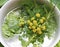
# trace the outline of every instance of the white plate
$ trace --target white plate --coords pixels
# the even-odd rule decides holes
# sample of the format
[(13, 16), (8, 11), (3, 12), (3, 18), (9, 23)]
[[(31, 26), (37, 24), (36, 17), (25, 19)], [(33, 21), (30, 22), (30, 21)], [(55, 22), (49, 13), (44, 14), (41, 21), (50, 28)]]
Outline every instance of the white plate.
[[(10, 40), (9, 41), (4, 39), (2, 35), (1, 26), (3, 22), (4, 18), (7, 14), (8, 12), (17, 7), (21, 5), (19, 4), (24, 0), (18, 0), (20, 1), (16, 0), (14, 1), (12, 0), (8, 1), (5, 5), (4, 4), (0, 11), (0, 42), (6, 47), (21, 47), (20, 42), (17, 38), (16, 40), (16, 37)], [(58, 24), (58, 26), (54, 39), (48, 40), (46, 36), (43, 46), (44, 47), (54, 47), (54, 45), (58, 42), (60, 34), (60, 23), (59, 25), (60, 21), (59, 22), (60, 18), (60, 14), (59, 9), (55, 6), (56, 19)], [(48, 2), (45, 0), (45, 4), (46, 3), (46, 1), (49, 6), (49, 2)]]

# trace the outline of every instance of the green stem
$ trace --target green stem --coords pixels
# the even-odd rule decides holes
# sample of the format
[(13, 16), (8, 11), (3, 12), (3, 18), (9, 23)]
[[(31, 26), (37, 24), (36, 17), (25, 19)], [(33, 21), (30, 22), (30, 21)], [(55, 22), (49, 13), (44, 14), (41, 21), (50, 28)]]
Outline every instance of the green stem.
[(32, 40), (38, 35), (34, 34), (30, 40), (29, 40), (27, 45), (29, 45)]
[(45, 9), (45, 5), (44, 4), (44, 9), (47, 15), (48, 12), (46, 8)]

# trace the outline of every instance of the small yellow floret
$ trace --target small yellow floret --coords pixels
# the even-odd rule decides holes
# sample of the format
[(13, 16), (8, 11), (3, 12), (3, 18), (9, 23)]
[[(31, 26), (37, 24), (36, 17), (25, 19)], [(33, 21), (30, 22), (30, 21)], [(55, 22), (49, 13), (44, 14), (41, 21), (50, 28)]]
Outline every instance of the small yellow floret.
[(32, 29), (35, 29), (37, 27), (33, 26), (32, 25)]
[(19, 26), (23, 26), (25, 23), (24, 22), (20, 22)]
[(41, 25), (38, 26), (41, 27)]
[(32, 17), (31, 20), (34, 20), (36, 18)]
[(33, 24), (37, 26), (38, 24), (36, 20), (33, 20)]
[(40, 17), (40, 14), (38, 13), (36, 13), (36, 17)]
[(29, 26), (29, 29), (31, 29), (31, 26)]
[(30, 20), (27, 20), (28, 25), (30, 22)]
[(42, 34), (41, 28), (37, 27), (37, 32), (38, 34)]
[(31, 26), (34, 24), (31, 22), (28, 24)]
[(40, 27), (37, 27), (37, 32), (42, 30), (41, 29)]
[(44, 20), (47, 18), (43, 17), (41, 18)]
[(35, 29), (31, 31), (33, 31), (35, 34), (36, 30), (37, 29)]
[(42, 31), (39, 31), (36, 33), (41, 34), (42, 34)]
[(42, 19), (40, 19), (40, 23), (44, 23), (44, 20)]
[(42, 26), (42, 30), (45, 30), (46, 28), (46, 26)]

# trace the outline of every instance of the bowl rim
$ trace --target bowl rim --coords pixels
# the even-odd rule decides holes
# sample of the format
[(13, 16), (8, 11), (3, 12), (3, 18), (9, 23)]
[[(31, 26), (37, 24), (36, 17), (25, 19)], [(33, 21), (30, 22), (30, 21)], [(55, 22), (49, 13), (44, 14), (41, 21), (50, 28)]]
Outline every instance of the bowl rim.
[[(4, 9), (4, 7), (6, 7), (7, 6), (7, 4), (11, 4), (11, 2), (14, 2), (12, 0), (7, 1), (2, 7), (0, 10), (0, 12)], [(9, 46), (7, 46), (7, 44), (2, 40), (1, 34), (0, 34), (0, 41), (5, 47), (9, 47)], [(52, 45), (51, 47), (53, 47), (60, 39), (58, 35), (58, 37), (57, 40), (55, 41), (55, 44)], [(59, 14), (60, 15), (60, 12), (59, 9), (56, 7), (57, 10), (58, 10)], [(1, 17), (1, 16), (0, 16)], [(1, 20), (1, 19), (0, 19)], [(1, 22), (1, 21), (0, 22)], [(59, 22), (60, 23), (60, 22)], [(60, 28), (60, 27), (59, 28)], [(1, 29), (1, 28), (0, 28)], [(60, 29), (59, 29), (60, 30)], [(1, 31), (1, 30), (0, 30)]]

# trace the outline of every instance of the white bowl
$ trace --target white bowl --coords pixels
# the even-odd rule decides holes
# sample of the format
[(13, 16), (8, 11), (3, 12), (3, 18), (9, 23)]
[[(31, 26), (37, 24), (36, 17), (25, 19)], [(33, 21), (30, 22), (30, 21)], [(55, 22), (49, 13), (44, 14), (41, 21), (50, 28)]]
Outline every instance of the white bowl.
[[(9, 41), (8, 42), (5, 40), (2, 35), (1, 27), (4, 20), (4, 17), (7, 15), (8, 12), (19, 6), (20, 6), (20, 3), (23, 2), (23, 0), (14, 0), (15, 1), (11, 0), (5, 3), (7, 3), (2, 6), (1, 10), (0, 10), (0, 41), (5, 47), (21, 47), (21, 46), (19, 46), (18, 42), (19, 43), (19, 41), (18, 40), (13, 40), (13, 42)], [(54, 4), (53, 6), (55, 6), (55, 9), (54, 9), (56, 14), (56, 19), (58, 24), (58, 27), (56, 32), (54, 40), (51, 43), (47, 42), (47, 44), (44, 45), (43, 47), (54, 47), (54, 45), (56, 45), (57, 42), (59, 41), (59, 36), (60, 36), (60, 21), (59, 21), (60, 20), (60, 12), (59, 12), (59, 9)], [(47, 2), (48, 5), (49, 5), (49, 2), (45, 1), (45, 3)], [(14, 43), (16, 43), (15, 45)], [(48, 45), (48, 43), (50, 44)], [(13, 45), (11, 46), (11, 44)], [(47, 46), (44, 46), (47, 45)], [(13, 42), (15, 42), (13, 43)], [(10, 44), (10, 43), (12, 43)]]

